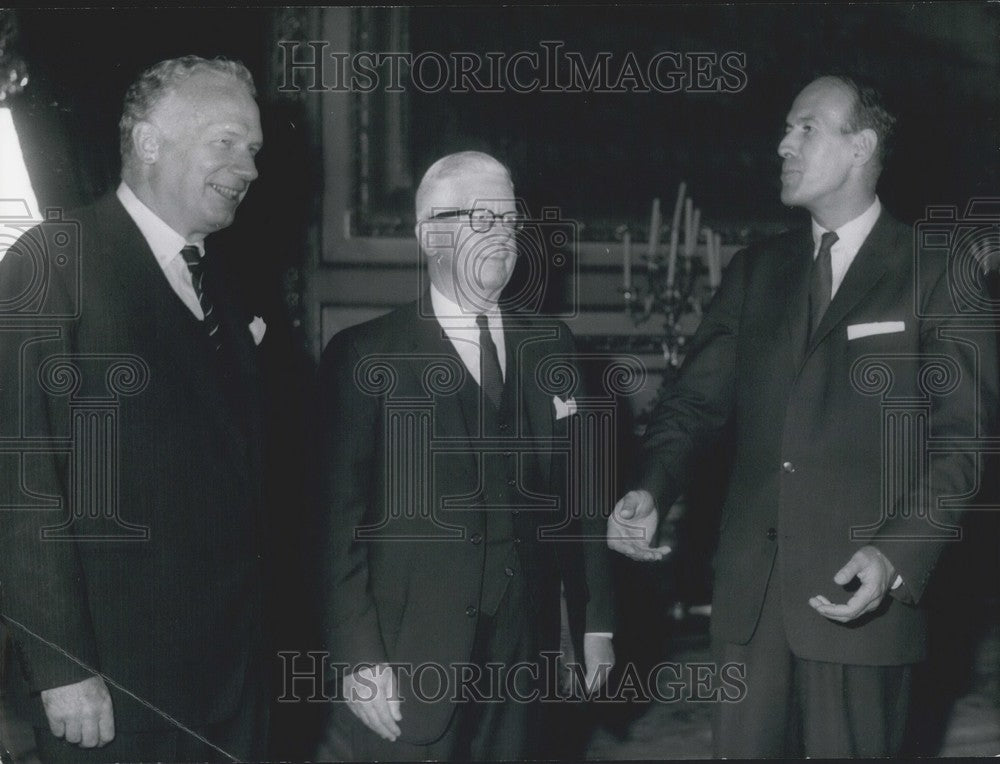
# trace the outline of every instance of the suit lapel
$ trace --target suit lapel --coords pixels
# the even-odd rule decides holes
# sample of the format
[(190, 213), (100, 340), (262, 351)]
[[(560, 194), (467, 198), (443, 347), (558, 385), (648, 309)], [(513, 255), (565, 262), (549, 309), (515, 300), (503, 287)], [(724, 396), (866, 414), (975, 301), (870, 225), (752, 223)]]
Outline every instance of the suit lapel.
[(788, 249), (783, 255), (777, 273), (776, 288), (785, 292), (786, 296), (782, 319), (787, 340), (786, 350), (787, 354), (786, 365), (794, 375), (801, 364), (807, 341), (809, 275), (812, 262), (812, 238), (809, 229), (804, 229), (797, 232), (787, 241)]
[[(554, 347), (554, 338), (524, 329), (505, 329), (505, 342), (507, 349), (508, 379), (517, 379), (517, 391), (532, 440), (538, 443), (551, 444), (554, 430), (554, 405), (539, 387), (534, 374), (544, 359), (542, 349)], [(551, 448), (540, 448), (536, 453), (540, 474), (548, 481), (551, 475)], [(514, 325), (514, 319), (505, 317), (505, 327)]]
[[(177, 378), (177, 383), (190, 389), (190, 401), (201, 409), (201, 414), (223, 430), (231, 443), (248, 446), (248, 437), (254, 437), (253, 426), (248, 433), (238, 426), (233, 410), (232, 391), (224, 388), (202, 325), (173, 290), (141, 232), (113, 193), (105, 201), (109, 235), (100, 245), (108, 259), (106, 271), (112, 294), (119, 296), (119, 304), (142, 330), (136, 342), (149, 351), (142, 354), (154, 367), (154, 374)], [(246, 380), (244, 366), (253, 359), (245, 359), (240, 366), (241, 380)], [(250, 412), (240, 411), (236, 415), (254, 417), (259, 407)], [(198, 380), (219, 380), (217, 384), (199, 384)], [(247, 405), (257, 405), (256, 397)]]
[[(428, 364), (427, 356), (446, 357), (468, 374), (463, 362), (438, 321), (434, 317), (428, 291), (421, 302), (412, 304), (412, 312), (403, 313), (404, 324), (400, 330), (409, 339), (403, 346), (411, 357), (403, 361), (412, 377), (410, 381), (411, 388), (422, 396), (426, 394), (423, 376)], [(465, 384), (455, 393), (445, 396), (434, 396), (434, 435), (450, 439), (472, 441), (479, 436), (478, 387), (470, 375)], [(467, 458), (458, 460), (472, 477), (476, 474), (476, 463), (473, 449), (467, 449)]]
[(881, 280), (892, 265), (892, 232), (891, 219), (884, 211), (859, 250), (810, 341), (806, 353), (807, 358), (813, 350)]

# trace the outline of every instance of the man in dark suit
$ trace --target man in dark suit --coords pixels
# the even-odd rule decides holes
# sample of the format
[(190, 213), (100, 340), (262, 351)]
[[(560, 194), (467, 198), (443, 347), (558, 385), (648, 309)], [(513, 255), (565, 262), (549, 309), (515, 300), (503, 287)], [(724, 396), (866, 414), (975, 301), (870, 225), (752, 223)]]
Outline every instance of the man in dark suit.
[(79, 235), (71, 248), (43, 225), (24, 235), (0, 263), (5, 315), (0, 316), (4, 400), (0, 421), (5, 442), (24, 449), (16, 458), (5, 452), (0, 478), (2, 615), (14, 639), (36, 710), (39, 752), (44, 761), (111, 761), (255, 759), (263, 755), (266, 730), (260, 616), (260, 396), (255, 356), (262, 326), (238, 308), (209, 259), (203, 261), (205, 236), (229, 226), (256, 173), (255, 157), (263, 141), (251, 74), (240, 63), (191, 57), (161, 62), (143, 73), (126, 95), (121, 125), (122, 181), (116, 192), (67, 217)]
[(554, 396), (538, 375), (547, 360), (573, 365), (575, 343), (562, 322), (518, 315), (497, 306), (517, 259), (517, 232), (521, 224), (508, 171), (497, 160), (478, 152), (462, 152), (439, 159), (426, 173), (416, 195), (417, 234), (431, 283), (419, 301), (334, 336), (322, 356), (320, 392), (324, 405), (324, 510), (327, 514), (324, 630), (334, 666), (341, 665), (343, 701), (335, 703), (331, 729), (333, 755), (358, 759), (520, 759), (537, 750), (538, 692), (558, 692), (539, 675), (540, 651), (559, 649), (561, 584), (565, 591), (570, 621), (581, 639), (589, 682), (597, 684), (600, 668), (612, 665), (610, 600), (603, 518), (580, 518), (567, 503), (567, 450), (575, 398)]
[(977, 486), (978, 459), (973, 450), (945, 449), (929, 456), (929, 439), (976, 438), (990, 432), (997, 410), (996, 341), (975, 317), (956, 323), (947, 262), (941, 255), (914, 256), (914, 232), (883, 211), (875, 190), (893, 121), (875, 90), (846, 77), (822, 77), (809, 84), (793, 102), (778, 152), (783, 159), (781, 201), (810, 211), (813, 228), (790, 232), (737, 253), (694, 339), (679, 381), (654, 412), (646, 437), (640, 481), (618, 503), (607, 528), (611, 547), (636, 559), (658, 559), (668, 550), (652, 546), (659, 516), (682, 490), (693, 448), (709, 445), (730, 421), (735, 425), (735, 461), (716, 554), (711, 634), (718, 662), (745, 665), (746, 697), (716, 705), (713, 732), (717, 756), (885, 756), (898, 751), (905, 722), (912, 664), (925, 657), (925, 615), (916, 607), (944, 543), (955, 538), (952, 514), (934, 511), (939, 498), (969, 496)]

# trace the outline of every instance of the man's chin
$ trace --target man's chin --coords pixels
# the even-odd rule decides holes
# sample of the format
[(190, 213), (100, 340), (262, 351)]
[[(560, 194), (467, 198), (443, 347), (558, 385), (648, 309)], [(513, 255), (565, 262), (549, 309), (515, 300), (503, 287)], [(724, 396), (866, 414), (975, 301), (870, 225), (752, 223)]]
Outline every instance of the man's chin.
[(211, 227), (213, 231), (218, 231), (228, 227), (235, 221), (235, 208), (234, 210), (223, 212), (217, 212), (208, 218), (208, 223)]
[(796, 206), (798, 196), (794, 189), (783, 189), (780, 195), (780, 199), (783, 204), (787, 206)]

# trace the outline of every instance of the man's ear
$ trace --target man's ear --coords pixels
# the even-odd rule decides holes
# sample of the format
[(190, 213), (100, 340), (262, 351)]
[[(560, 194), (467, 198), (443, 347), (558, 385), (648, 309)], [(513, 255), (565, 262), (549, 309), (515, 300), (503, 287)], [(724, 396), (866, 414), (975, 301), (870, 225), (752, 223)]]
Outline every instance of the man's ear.
[(139, 121), (133, 127), (131, 136), (135, 156), (144, 164), (153, 164), (158, 160), (162, 137), (160, 129), (148, 121)]
[(855, 165), (860, 167), (868, 163), (874, 157), (878, 142), (878, 138), (874, 130), (870, 128), (866, 128), (857, 132), (854, 137), (854, 153)]

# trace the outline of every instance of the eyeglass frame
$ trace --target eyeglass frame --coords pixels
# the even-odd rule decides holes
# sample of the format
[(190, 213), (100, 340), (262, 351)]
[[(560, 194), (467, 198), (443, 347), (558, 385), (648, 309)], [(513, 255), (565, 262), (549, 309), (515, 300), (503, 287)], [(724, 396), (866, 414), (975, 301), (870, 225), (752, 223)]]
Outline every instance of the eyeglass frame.
[[(504, 227), (515, 232), (519, 232), (524, 229), (525, 216), (518, 212), (514, 211), (498, 214), (487, 208), (474, 208), (458, 210), (447, 210), (430, 216), (427, 221), (452, 217), (467, 216), (470, 227), (477, 233), (485, 233), (491, 230), (499, 219)], [(477, 212), (490, 213), (489, 225), (481, 230), (477, 228), (472, 215)], [(486, 219), (485, 214), (482, 219)]]

